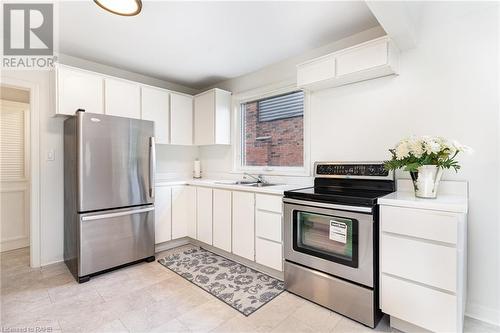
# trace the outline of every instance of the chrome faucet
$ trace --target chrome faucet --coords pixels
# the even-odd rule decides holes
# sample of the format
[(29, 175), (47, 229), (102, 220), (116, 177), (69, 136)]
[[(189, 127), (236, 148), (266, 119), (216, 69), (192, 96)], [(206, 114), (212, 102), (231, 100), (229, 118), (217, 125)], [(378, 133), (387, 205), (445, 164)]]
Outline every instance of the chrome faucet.
[(249, 177), (257, 181), (257, 183), (266, 183), (268, 182), (264, 180), (262, 175), (259, 175), (255, 176), (251, 174), (244, 172), (244, 175)]

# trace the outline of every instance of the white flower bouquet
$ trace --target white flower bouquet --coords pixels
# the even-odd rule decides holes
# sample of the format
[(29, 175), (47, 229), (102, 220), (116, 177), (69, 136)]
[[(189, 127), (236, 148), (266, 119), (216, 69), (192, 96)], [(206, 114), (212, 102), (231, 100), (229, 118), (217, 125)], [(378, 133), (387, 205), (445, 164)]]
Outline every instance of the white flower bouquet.
[(423, 136), (419, 137), (412, 137), (401, 140), (394, 148), (389, 150), (393, 158), (385, 162), (385, 168), (388, 170), (402, 169), (410, 172), (415, 188), (416, 195), (420, 197), (435, 198), (438, 186), (443, 170), (453, 168), (456, 172), (461, 168), (456, 158), (459, 153), (472, 151), (470, 147), (463, 145), (456, 141), (451, 141), (442, 137)]

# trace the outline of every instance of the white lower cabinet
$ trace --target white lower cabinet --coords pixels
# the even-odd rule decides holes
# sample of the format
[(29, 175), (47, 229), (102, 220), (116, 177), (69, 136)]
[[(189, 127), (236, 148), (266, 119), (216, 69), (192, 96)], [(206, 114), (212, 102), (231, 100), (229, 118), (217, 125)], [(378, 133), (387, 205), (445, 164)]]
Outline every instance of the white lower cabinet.
[(172, 239), (172, 197), (171, 193), (172, 189), (168, 186), (156, 186), (155, 192), (155, 244), (163, 243)]
[(255, 200), (254, 193), (250, 192), (243, 192), (233, 191), (232, 196), (233, 196), (232, 201), (232, 253), (253, 261), (255, 258), (255, 248), (254, 244), (255, 240), (254, 224), (255, 208)]
[(196, 187), (196, 205), (197, 227), (197, 240), (212, 245), (212, 238), (213, 240), (212, 229), (213, 214), (212, 205), (212, 188), (202, 187)]
[(465, 295), (466, 221), (466, 214), (453, 212), (392, 206), (382, 204), (380, 208), (380, 305), (383, 312), (391, 316), (391, 326), (404, 331), (415, 330), (419, 331), (423, 329), (436, 332), (461, 332), (463, 328), (463, 304)]
[(255, 218), (256, 224), (255, 259), (257, 263), (274, 269), (279, 271), (283, 271), (283, 253), (282, 222), (282, 196), (262, 194), (256, 194), (256, 212)]
[(213, 246), (214, 246), (228, 252), (232, 251), (231, 242), (232, 220), (232, 195), (230, 190), (214, 189), (213, 192)]
[(176, 186), (172, 187), (172, 239), (182, 238), (187, 236), (196, 239), (196, 188), (191, 186), (186, 186)]

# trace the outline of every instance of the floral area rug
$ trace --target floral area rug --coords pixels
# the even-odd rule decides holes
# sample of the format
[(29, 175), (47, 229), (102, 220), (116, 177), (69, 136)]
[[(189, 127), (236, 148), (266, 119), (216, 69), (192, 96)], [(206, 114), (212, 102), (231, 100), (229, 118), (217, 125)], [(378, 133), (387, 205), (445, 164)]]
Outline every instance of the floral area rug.
[(248, 316), (284, 291), (284, 283), (276, 279), (201, 248), (190, 248), (180, 252), (172, 254), (158, 260), (159, 263), (226, 303), (246, 316)]

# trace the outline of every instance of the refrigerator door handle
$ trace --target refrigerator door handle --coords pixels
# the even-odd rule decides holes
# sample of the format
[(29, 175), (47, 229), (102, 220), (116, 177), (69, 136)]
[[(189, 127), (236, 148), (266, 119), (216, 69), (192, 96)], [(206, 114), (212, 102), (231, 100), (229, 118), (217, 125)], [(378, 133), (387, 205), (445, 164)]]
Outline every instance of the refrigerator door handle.
[(150, 148), (149, 175), (149, 182), (150, 186), (149, 190), (149, 194), (151, 198), (154, 198), (155, 194), (155, 184), (156, 162), (156, 158), (155, 141), (154, 137), (150, 137), (149, 148)]
[(102, 214), (86, 216), (81, 217), (81, 220), (84, 221), (97, 220), (101, 219), (117, 217), (135, 214), (143, 213), (151, 211), (155, 210), (154, 209), (154, 207), (150, 207), (148, 208), (138, 209), (119, 212), (114, 213)]

